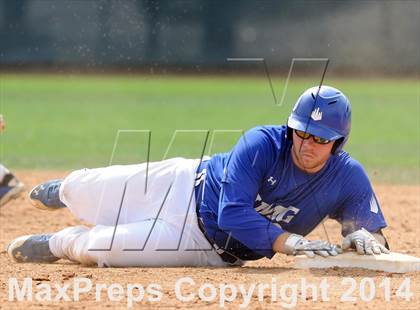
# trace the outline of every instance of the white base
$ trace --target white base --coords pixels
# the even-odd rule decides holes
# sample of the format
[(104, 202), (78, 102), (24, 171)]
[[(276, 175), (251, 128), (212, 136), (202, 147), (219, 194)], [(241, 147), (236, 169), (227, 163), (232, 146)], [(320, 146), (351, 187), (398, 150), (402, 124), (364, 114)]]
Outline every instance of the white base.
[(359, 255), (354, 252), (347, 252), (337, 256), (325, 258), (318, 256), (314, 258), (309, 258), (303, 255), (296, 256), (295, 261), (295, 268), (299, 269), (318, 268), (323, 269), (335, 267), (346, 268), (362, 268), (366, 269), (396, 273), (402, 273), (420, 271), (420, 259), (416, 257), (408, 255), (392, 252), (390, 254), (370, 255)]

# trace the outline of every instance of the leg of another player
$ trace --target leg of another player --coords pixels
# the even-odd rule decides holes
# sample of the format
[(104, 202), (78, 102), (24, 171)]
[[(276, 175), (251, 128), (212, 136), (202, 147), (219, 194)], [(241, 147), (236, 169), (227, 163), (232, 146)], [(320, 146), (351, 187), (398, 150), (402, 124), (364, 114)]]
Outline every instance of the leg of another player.
[(0, 164), (0, 207), (3, 206), (10, 201), (18, 197), (24, 190), (24, 184), (17, 179), (6, 167)]

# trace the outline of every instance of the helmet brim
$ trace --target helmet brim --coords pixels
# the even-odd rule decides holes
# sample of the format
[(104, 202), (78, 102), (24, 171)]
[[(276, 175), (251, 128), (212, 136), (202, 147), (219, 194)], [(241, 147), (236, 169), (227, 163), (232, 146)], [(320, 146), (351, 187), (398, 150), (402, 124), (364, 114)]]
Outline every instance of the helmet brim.
[(312, 135), (320, 137), (329, 140), (337, 140), (345, 136), (335, 131), (325, 127), (318, 124), (314, 121), (310, 119), (305, 118), (305, 119), (295, 116), (291, 116), (288, 120), (288, 127), (292, 128), (297, 130), (304, 131)]

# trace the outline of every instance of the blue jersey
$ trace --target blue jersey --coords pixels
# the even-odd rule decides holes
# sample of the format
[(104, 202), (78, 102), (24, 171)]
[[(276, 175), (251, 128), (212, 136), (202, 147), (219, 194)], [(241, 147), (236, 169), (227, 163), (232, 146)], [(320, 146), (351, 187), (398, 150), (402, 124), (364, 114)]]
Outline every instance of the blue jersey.
[(302, 171), (293, 163), (291, 155), (292, 142), (286, 138), (286, 126), (263, 126), (254, 128), (245, 133), (234, 148), (228, 153), (217, 154), (200, 166), (201, 173), (205, 168), (205, 178), (201, 185), (200, 194), (197, 198), (201, 217), (207, 234), (217, 245), (243, 259), (257, 259), (264, 256), (271, 258), (274, 254), (272, 246), (277, 237), (285, 231), (306, 236), (323, 220), (327, 217), (335, 219), (342, 224), (342, 235), (344, 236), (363, 227), (369, 231), (374, 232), (387, 226), (369, 180), (362, 166), (345, 152), (335, 155), (331, 155), (323, 168), (315, 174), (309, 174)]

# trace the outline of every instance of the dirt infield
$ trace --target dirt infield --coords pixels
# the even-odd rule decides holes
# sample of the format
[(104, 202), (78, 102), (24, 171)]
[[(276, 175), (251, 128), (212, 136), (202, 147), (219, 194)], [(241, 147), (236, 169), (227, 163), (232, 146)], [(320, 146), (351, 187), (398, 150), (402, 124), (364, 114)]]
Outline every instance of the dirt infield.
[[(212, 308), (217, 309), (221, 307), (221, 289), (224, 284), (231, 284), (230, 288), (226, 288), (226, 295), (231, 295), (236, 287), (238, 292), (233, 301), (224, 303), (224, 308), (237, 309), (242, 304), (247, 304), (242, 293), (242, 289), (249, 291), (256, 286), (248, 305), (249, 309), (276, 309), (294, 306), (299, 309), (357, 309), (363, 307), (369, 309), (420, 309), (420, 272), (403, 275), (369, 271), (359, 269), (303, 270), (292, 269), (293, 258), (278, 254), (273, 260), (265, 259), (250, 263), (243, 267), (227, 268), (99, 268), (85, 267), (63, 260), (53, 264), (16, 264), (9, 259), (4, 249), (10, 240), (20, 235), (56, 231), (70, 225), (79, 225), (78, 221), (66, 210), (51, 212), (38, 210), (32, 207), (26, 197), (22, 197), (2, 208), (0, 216), (0, 260), (1, 266), (0, 287), (0, 309), (72, 309), (127, 308), (129, 304), (125, 295), (118, 301), (112, 301), (107, 293), (118, 297), (118, 288), (101, 290), (96, 295), (94, 287), (101, 283), (109, 286), (113, 283), (120, 283), (126, 293), (128, 284), (140, 284), (145, 288), (153, 284), (159, 285), (156, 290), (160, 292), (160, 302), (148, 299), (158, 296), (147, 290), (142, 301), (133, 301), (133, 308)], [(420, 257), (420, 186), (375, 185), (375, 189), (389, 225), (385, 232), (393, 251)], [(24, 278), (32, 278), (33, 294), (33, 301), (16, 301), (16, 294), (13, 301), (9, 301), (9, 280), (16, 277), (18, 285), (22, 288)], [(40, 182), (50, 178), (64, 177), (65, 172), (21, 172), (17, 175), (26, 184), (28, 189)], [(57, 290), (54, 285), (61, 286), (71, 284), (67, 294), (70, 300), (61, 299), (57, 301), (40, 301), (37, 297), (49, 299), (44, 290), (44, 296), (37, 289), (37, 284), (48, 284), (52, 285), (51, 298), (60, 298)], [(79, 302), (74, 300), (72, 286), (78, 278), (83, 278), (83, 283), (91, 282), (94, 288), (88, 294), (81, 294)], [(326, 221), (326, 227), (333, 242), (340, 242), (340, 227), (334, 221)], [(181, 294), (186, 298), (193, 294), (197, 295), (190, 301), (181, 301), (175, 287), (184, 277), (190, 277), (196, 284), (184, 282), (181, 288)], [(404, 282), (410, 284), (411, 299), (407, 302), (397, 289)], [(352, 277), (356, 285), (355, 290), (349, 294), (349, 302), (344, 300), (353, 280), (344, 277)], [(302, 285), (305, 281), (316, 286), (316, 291), (303, 290)], [(325, 238), (324, 231), (320, 227), (310, 236)], [(197, 296), (201, 288), (210, 301), (205, 301)], [(297, 300), (288, 299), (295, 288), (297, 292)], [(322, 296), (321, 285), (329, 285), (324, 291), (327, 295)], [(384, 283), (389, 283), (389, 293)], [(138, 294), (140, 290), (134, 290), (134, 295)], [(372, 294), (372, 286), (377, 291)], [(215, 291), (215, 299), (210, 297)], [(201, 285), (207, 283), (207, 287)]]

